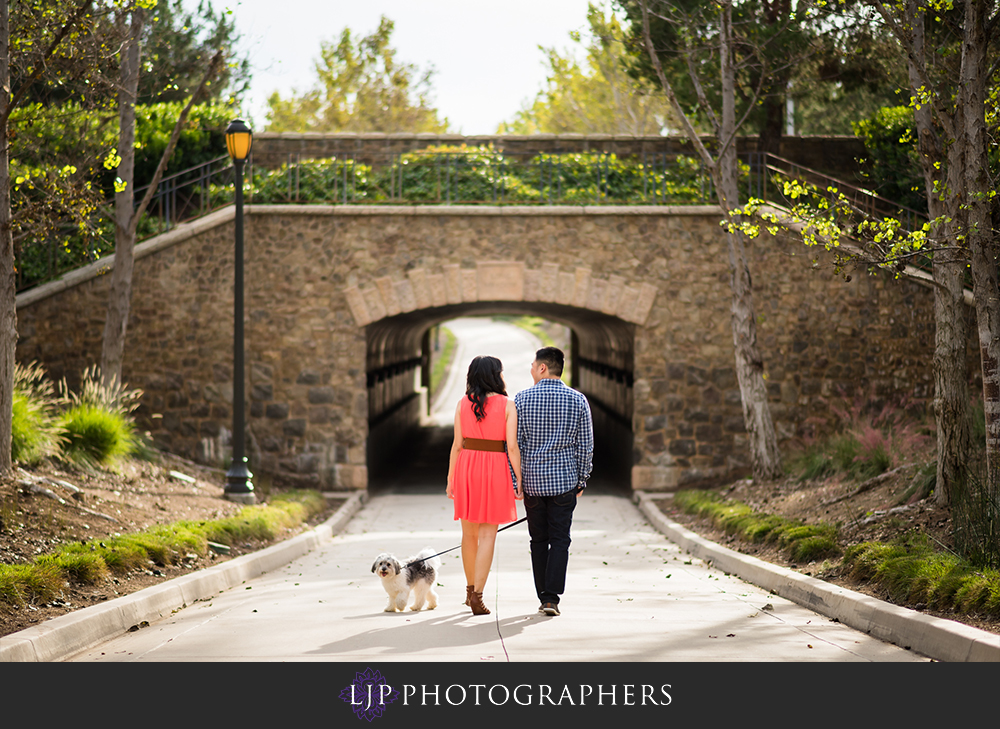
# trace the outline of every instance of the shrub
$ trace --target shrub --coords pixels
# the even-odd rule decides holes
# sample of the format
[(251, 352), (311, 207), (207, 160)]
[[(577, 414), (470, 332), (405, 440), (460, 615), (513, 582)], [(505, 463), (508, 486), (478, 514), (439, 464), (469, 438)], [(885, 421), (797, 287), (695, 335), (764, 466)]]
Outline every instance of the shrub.
[(957, 609), (968, 613), (1000, 616), (1000, 573), (995, 569), (981, 569), (955, 554), (939, 552), (925, 535), (914, 533), (890, 543), (869, 542), (849, 547), (844, 556), (844, 564), (855, 578), (871, 580), (885, 588), (894, 600), (906, 602), (922, 602), (939, 609)]
[(67, 433), (67, 441), (65, 455), (71, 460), (91, 465), (106, 464), (129, 453), (135, 441), (135, 431), (133, 423), (118, 413), (111, 412), (95, 405), (81, 404), (72, 407), (62, 416), (60, 423)]
[(922, 419), (910, 414), (903, 404), (886, 403), (881, 406), (870, 396), (839, 405), (831, 405), (831, 411), (837, 419), (829, 435), (804, 441), (798, 452), (789, 459), (789, 470), (801, 480), (824, 478), (839, 474), (858, 480), (867, 480), (904, 463), (923, 459), (932, 439)]
[(44, 602), (50, 600), (60, 592), (68, 579), (90, 585), (103, 579), (110, 573), (122, 575), (147, 566), (151, 561), (162, 566), (174, 564), (186, 553), (206, 554), (209, 540), (230, 543), (238, 539), (272, 539), (288, 528), (299, 525), (326, 508), (326, 499), (317, 491), (297, 490), (275, 495), (269, 504), (244, 508), (236, 516), (216, 521), (196, 521), (154, 526), (144, 531), (60, 546), (55, 552), (37, 557), (31, 564), (12, 565), (0, 564), (0, 604), (22, 606), (29, 601)]
[(812, 561), (839, 553), (836, 528), (830, 525), (810, 525), (775, 515), (755, 513), (749, 505), (724, 499), (715, 492), (693, 489), (676, 492), (674, 502), (684, 511), (708, 518), (727, 533), (748, 541), (777, 543), (792, 560), (803, 562)]
[(45, 370), (40, 366), (34, 363), (24, 366), (16, 363), (14, 374), (12, 429), (12, 461), (34, 464), (46, 457), (57, 455), (64, 442), (64, 432), (59, 424), (56, 412), (57, 401), (52, 384), (45, 376)]
[(95, 366), (86, 369), (83, 373), (79, 392), (71, 393), (64, 378), (60, 384), (63, 404), (69, 405), (58, 421), (66, 433), (66, 444), (64, 453), (68, 459), (88, 465), (106, 464), (132, 453), (138, 446), (139, 442), (134, 423), (130, 414), (138, 406), (141, 390), (130, 390), (118, 383), (107, 385), (102, 383), (99, 369)]

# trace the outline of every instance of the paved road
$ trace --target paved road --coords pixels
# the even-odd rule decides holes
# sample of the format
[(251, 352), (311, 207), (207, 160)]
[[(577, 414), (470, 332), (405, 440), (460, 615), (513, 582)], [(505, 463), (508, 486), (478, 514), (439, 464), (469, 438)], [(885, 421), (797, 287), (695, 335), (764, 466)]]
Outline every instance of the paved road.
[(475, 617), (464, 605), (464, 581), (457, 549), (444, 555), (439, 580), (440, 606), (428, 612), (383, 613), (387, 597), (370, 569), (376, 555), (385, 549), (406, 557), (427, 545), (444, 550), (457, 544), (461, 532), (452, 519), (451, 504), (443, 495), (389, 495), (373, 497), (339, 535), (286, 566), (174, 612), (146, 628), (97, 646), (71, 659), (77, 662), (267, 661), (627, 661), (731, 661), (914, 662), (928, 659), (861, 633), (692, 558), (652, 527), (630, 500), (610, 495), (583, 495), (576, 516), (567, 589), (560, 618), (539, 615), (532, 588), (525, 527), (521, 524), (499, 534), (495, 566), (485, 592), (493, 614)]
[(455, 406), (465, 393), (466, 379), (469, 364), (476, 355), (487, 355), (498, 357), (504, 365), (504, 378), (509, 398), (533, 384), (530, 375), (530, 367), (536, 350), (543, 345), (539, 339), (522, 328), (503, 322), (496, 322), (489, 318), (463, 317), (444, 323), (456, 336), (457, 342), (454, 364), (434, 401), (431, 416), (435, 423), (442, 426), (450, 426), (454, 421)]

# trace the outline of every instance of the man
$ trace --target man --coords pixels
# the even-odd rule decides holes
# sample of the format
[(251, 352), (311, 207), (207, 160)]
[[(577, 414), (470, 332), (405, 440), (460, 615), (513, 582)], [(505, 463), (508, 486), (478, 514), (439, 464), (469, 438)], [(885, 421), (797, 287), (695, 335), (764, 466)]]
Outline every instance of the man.
[(540, 603), (539, 612), (552, 616), (558, 616), (560, 597), (564, 590), (573, 511), (591, 473), (593, 448), (593, 431), (591, 410), (586, 397), (560, 380), (564, 365), (564, 353), (556, 347), (545, 347), (537, 351), (530, 370), (535, 385), (515, 395), (517, 415), (517, 440), (521, 453), (522, 481), (535, 586)]

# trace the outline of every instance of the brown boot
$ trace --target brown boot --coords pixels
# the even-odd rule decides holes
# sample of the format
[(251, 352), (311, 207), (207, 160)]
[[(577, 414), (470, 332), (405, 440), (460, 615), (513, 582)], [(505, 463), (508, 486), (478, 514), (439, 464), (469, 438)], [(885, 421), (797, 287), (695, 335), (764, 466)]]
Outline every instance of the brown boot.
[(467, 606), (471, 606), (471, 601), (474, 590), (474, 585), (469, 584), (471, 585), (467, 585), (467, 590), (466, 599), (464, 604)]
[(490, 610), (485, 605), (482, 598), (482, 592), (472, 592), (470, 602), (473, 614), (476, 615), (481, 615), (490, 614)]

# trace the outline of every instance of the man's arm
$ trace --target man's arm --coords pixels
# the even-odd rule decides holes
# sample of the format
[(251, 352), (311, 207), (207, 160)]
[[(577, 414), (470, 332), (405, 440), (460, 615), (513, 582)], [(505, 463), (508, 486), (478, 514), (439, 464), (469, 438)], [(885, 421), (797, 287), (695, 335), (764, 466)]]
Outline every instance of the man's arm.
[(588, 401), (583, 397), (579, 418), (575, 448), (575, 458), (577, 466), (577, 490), (579, 494), (586, 486), (592, 470), (592, 463), (594, 440), (593, 432), (592, 415)]

